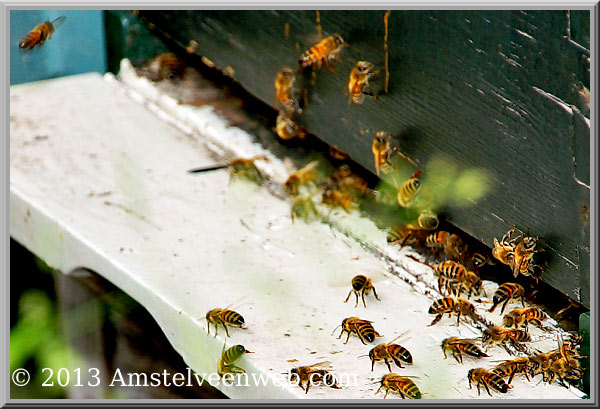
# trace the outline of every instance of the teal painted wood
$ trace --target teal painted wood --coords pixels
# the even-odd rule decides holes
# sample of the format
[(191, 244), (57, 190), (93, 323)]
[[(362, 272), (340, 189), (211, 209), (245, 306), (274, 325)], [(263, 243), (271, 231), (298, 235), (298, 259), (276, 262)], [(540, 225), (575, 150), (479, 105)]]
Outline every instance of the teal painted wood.
[[(443, 211), (450, 222), (489, 246), (513, 225), (534, 236), (540, 236), (544, 266), (542, 280), (589, 307), (589, 222), (583, 217), (585, 206), (589, 207), (589, 126), (581, 113), (586, 109), (577, 91), (581, 83), (589, 89), (589, 11), (411, 11), (393, 10), (389, 18), (389, 94), (382, 93), (384, 74), (374, 79), (373, 86), (380, 89), (378, 99), (366, 98), (362, 105), (349, 105), (347, 87), (349, 73), (357, 60), (370, 60), (382, 71), (384, 64), (384, 11), (325, 11), (319, 13), (324, 36), (339, 33), (351, 47), (342, 51), (340, 63), (334, 61), (335, 73), (325, 68), (317, 71), (316, 84), (310, 87), (310, 75), (303, 79), (309, 90), (309, 104), (296, 119), (321, 139), (348, 152), (355, 161), (374, 173), (371, 144), (375, 131), (384, 130), (393, 134), (393, 143), (425, 169), (432, 158), (444, 155), (459, 169), (483, 168), (493, 176), (492, 190), (474, 206), (467, 209), (449, 206)], [(193, 40), (198, 43), (197, 53), (206, 56), (219, 68), (232, 67), (237, 81), (255, 96), (275, 107), (274, 78), (281, 66), (296, 67), (299, 55), (318, 41), (315, 11), (139, 11), (142, 20), (155, 26), (154, 32), (183, 49)], [(289, 24), (289, 36), (284, 35)]]

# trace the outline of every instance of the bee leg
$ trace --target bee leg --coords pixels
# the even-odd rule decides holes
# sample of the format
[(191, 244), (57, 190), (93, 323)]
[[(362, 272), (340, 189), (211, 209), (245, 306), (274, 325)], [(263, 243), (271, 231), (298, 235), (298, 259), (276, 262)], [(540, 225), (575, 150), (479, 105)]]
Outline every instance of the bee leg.
[(516, 367), (511, 373), (508, 380), (507, 384), (510, 385), (513, 379), (515, 374), (516, 374)]
[(440, 321), (443, 315), (444, 314), (438, 314), (432, 322), (427, 326), (432, 326), (436, 324), (436, 323)]
[(375, 297), (378, 301), (381, 301), (376, 292), (375, 287), (372, 287), (373, 291), (373, 293)]
[(379, 392), (383, 386), (383, 383), (377, 390), (375, 393), (375, 394), (379, 393)]
[(490, 311), (490, 313), (494, 311), (498, 304), (494, 304), (488, 311), (489, 313)]
[(330, 71), (330, 72), (334, 73), (336, 72), (335, 68), (334, 68), (329, 60), (330, 59), (324, 59), (326, 65)]
[(356, 308), (358, 306), (359, 298), (358, 292), (355, 291), (356, 300), (355, 307)]
[(310, 377), (309, 380), (308, 380), (306, 385), (305, 394), (307, 394), (309, 390), (311, 384)]
[(524, 301), (524, 297), (522, 296), (523, 297), (519, 297), (521, 298), (522, 306), (525, 307)]
[(373, 357), (372, 362), (372, 372), (374, 369), (375, 359)]
[(386, 395), (385, 393), (384, 399), (386, 399), (389, 392), (389, 388), (386, 389)]
[(507, 305), (509, 301), (508, 298), (504, 303), (501, 310), (501, 314), (503, 314)]
[(348, 335), (346, 341), (345, 340), (344, 344), (347, 344), (349, 340), (349, 338), (351, 334), (350, 330), (349, 332), (348, 330)]
[(478, 396), (480, 396), (480, 388), (481, 384), (480, 380), (477, 384)]
[(350, 297), (350, 296), (354, 290), (351, 290), (348, 295), (345, 301), (343, 302), (346, 303), (347, 303)]
[[(386, 357), (385, 362), (387, 366), (389, 371), (392, 372), (390, 363), (387, 359)], [(401, 365), (397, 365), (401, 368), (403, 367)], [(396, 362), (397, 364), (399, 363), (397, 362)]]
[(210, 332), (210, 323), (207, 319), (207, 333), (209, 336)]
[(488, 386), (487, 384), (488, 383), (484, 381), (483, 383), (490, 397), (492, 396)]
[(228, 331), (227, 324), (226, 326), (225, 322), (222, 322), (222, 324), (225, 330), (227, 338), (228, 337), (230, 337)]
[(362, 299), (364, 307), (366, 308), (365, 295), (365, 293), (364, 288), (361, 294)]
[(342, 330), (340, 334), (337, 339), (340, 339), (342, 336), (344, 332), (344, 328), (342, 328)]

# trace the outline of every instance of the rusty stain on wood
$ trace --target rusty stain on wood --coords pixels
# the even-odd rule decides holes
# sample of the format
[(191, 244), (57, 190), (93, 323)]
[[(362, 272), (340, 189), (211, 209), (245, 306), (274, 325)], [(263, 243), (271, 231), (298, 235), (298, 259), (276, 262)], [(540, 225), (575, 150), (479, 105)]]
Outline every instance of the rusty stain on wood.
[(290, 27), (289, 23), (285, 23), (284, 30), (284, 35), (286, 40), (288, 40), (289, 39)]
[(316, 11), (316, 15), (317, 31), (320, 40), (323, 36), (322, 33), (322, 27), (320, 21), (320, 13), (317, 9)]

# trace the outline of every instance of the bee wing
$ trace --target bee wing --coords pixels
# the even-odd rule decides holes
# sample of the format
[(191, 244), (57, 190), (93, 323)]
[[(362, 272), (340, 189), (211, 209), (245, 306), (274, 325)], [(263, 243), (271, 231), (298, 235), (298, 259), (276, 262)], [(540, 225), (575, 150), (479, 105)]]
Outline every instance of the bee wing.
[(66, 18), (65, 16), (61, 16), (55, 19), (51, 22), (54, 27), (55, 30), (59, 27), (65, 22)]
[(410, 332), (410, 330), (408, 330), (403, 333), (399, 335), (392, 340), (387, 343), (390, 344), (404, 336)]
[(330, 368), (332, 364), (332, 362), (330, 361), (324, 361), (308, 366), (307, 369), (310, 370), (314, 370)]

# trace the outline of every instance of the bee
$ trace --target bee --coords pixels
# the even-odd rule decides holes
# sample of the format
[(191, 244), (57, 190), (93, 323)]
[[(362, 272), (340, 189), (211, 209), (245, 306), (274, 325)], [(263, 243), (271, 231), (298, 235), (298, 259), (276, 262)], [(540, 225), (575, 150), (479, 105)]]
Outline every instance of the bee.
[(418, 178), (422, 171), (418, 171), (403, 183), (398, 192), (397, 197), (398, 204), (403, 207), (410, 207), (416, 196), (419, 192), (421, 187), (421, 183)]
[[(324, 361), (308, 366), (302, 366), (290, 369), (290, 379), (293, 378), (297, 379), (298, 385), (307, 393), (312, 383), (323, 383), (328, 386), (335, 389), (342, 389), (337, 385), (337, 381), (334, 375), (322, 367), (328, 367), (332, 363), (329, 361)], [(304, 383), (306, 387), (303, 386)]]
[(473, 265), (477, 270), (485, 265), (495, 265), (490, 258), (490, 257), (481, 253), (474, 253), (472, 256), (472, 261)]
[(501, 313), (503, 313), (507, 304), (510, 300), (520, 298), (522, 304), (525, 308), (524, 299), (524, 289), (521, 285), (514, 283), (504, 283), (496, 290), (493, 296), (493, 305), (488, 312), (493, 312), (499, 304), (503, 303)]
[(298, 61), (299, 64), (304, 68), (311, 66), (316, 63), (318, 68), (321, 68), (323, 62), (327, 65), (330, 70), (335, 71), (331, 65), (330, 61), (334, 59), (339, 59), (338, 55), (341, 50), (341, 46), (349, 47), (348, 46), (339, 34), (334, 34), (334, 35), (326, 38), (302, 54)]
[(378, 73), (377, 71), (373, 71), (374, 66), (371, 62), (365, 61), (358, 61), (357, 63), (351, 72), (348, 84), (348, 88), (350, 97), (350, 101), (356, 104), (362, 104), (365, 95), (373, 96), (374, 94), (369, 89), (369, 79)]
[(210, 324), (212, 323), (215, 327), (215, 337), (216, 337), (219, 325), (223, 326), (226, 332), (227, 337), (229, 337), (227, 326), (237, 327), (243, 329), (248, 329), (244, 327), (245, 322), (243, 317), (238, 313), (232, 310), (226, 309), (217, 308), (211, 310), (206, 313), (207, 327), (207, 331), (210, 335)]
[(340, 150), (336, 145), (332, 145), (329, 149), (329, 155), (333, 158), (341, 161), (346, 159), (350, 156), (348, 154)]
[(368, 295), (371, 290), (373, 290), (373, 293), (376, 299), (380, 301), (379, 297), (377, 295), (375, 288), (372, 283), (371, 279), (363, 275), (356, 275), (352, 280), (352, 288), (344, 302), (345, 303), (348, 301), (352, 293), (354, 293), (356, 297), (356, 301), (355, 308), (357, 307), (359, 299), (359, 293), (360, 293), (365, 308), (366, 308), (365, 295)]
[(492, 371), (497, 374), (503, 378), (508, 378), (507, 384), (510, 385), (515, 375), (524, 374), (527, 380), (530, 380), (528, 375), (527, 370), (529, 366), (529, 357), (517, 357), (516, 359), (510, 360), (505, 361), (493, 368)]
[(231, 169), (230, 178), (230, 183), (234, 178), (244, 177), (257, 183), (261, 183), (264, 178), (256, 166), (254, 162), (258, 160), (268, 161), (269, 159), (263, 155), (262, 155), (251, 158), (238, 158), (233, 160), (228, 163), (224, 164), (211, 165), (206, 167), (194, 168), (187, 171), (189, 173), (198, 173), (221, 169), (229, 167)]
[(543, 374), (544, 380), (545, 382), (547, 379), (547, 373), (552, 363), (557, 356), (552, 353), (539, 353), (529, 358), (528, 367), (527, 371), (532, 378), (539, 374)]
[(454, 234), (450, 234), (447, 239), (444, 247), (444, 251), (448, 259), (461, 260), (463, 254), (466, 248), (462, 240), (458, 235)]
[(299, 195), (298, 194), (301, 186), (315, 180), (318, 176), (318, 175), (315, 169), (318, 165), (318, 161), (313, 161), (308, 164), (296, 172), (289, 176), (289, 177), (284, 185), (284, 190), (289, 194), (293, 196)]
[(510, 342), (513, 346), (519, 350), (523, 349), (520, 343), (532, 341), (531, 337), (528, 332), (518, 329), (509, 329), (494, 326), (487, 328), (483, 331), (482, 340), (483, 345), (497, 344), (502, 345), (509, 351), (506, 347), (506, 343)]
[(323, 203), (333, 208), (342, 207), (348, 214), (352, 210), (357, 208), (354, 203), (353, 197), (348, 194), (341, 191), (332, 186), (327, 186), (322, 194), (322, 199)]
[(514, 227), (504, 235), (500, 241), (494, 238), (494, 247), (492, 250), (492, 255), (498, 260), (502, 263), (506, 265), (512, 266), (514, 262), (514, 257), (515, 239), (511, 240), (511, 237), (514, 232)]
[(306, 137), (307, 131), (301, 126), (295, 122), (286, 115), (284, 111), (280, 111), (276, 119), (276, 125), (275, 129), (277, 134), (281, 139), (285, 140), (289, 140), (295, 138), (302, 140)]
[(243, 345), (236, 345), (229, 348), (225, 351), (225, 345), (224, 343), (222, 354), (220, 358), (217, 363), (217, 372), (220, 377), (227, 373), (245, 373), (246, 371), (242, 368), (235, 365), (235, 363), (241, 359), (244, 354), (253, 353), (245, 348)]
[(341, 325), (342, 331), (337, 339), (341, 338), (344, 332), (347, 332), (348, 334), (347, 338), (344, 344), (348, 343), (350, 335), (354, 333), (359, 337), (362, 343), (366, 345), (365, 341), (372, 342), (375, 340), (375, 337), (382, 337), (374, 328), (371, 324), (372, 321), (363, 320), (357, 317), (351, 317), (343, 320)]
[(483, 292), (484, 296), (486, 296), (482, 283), (482, 281), (478, 275), (470, 271), (466, 271), (468, 272), (459, 280), (455, 284), (458, 288), (453, 290), (454, 293), (459, 296), (462, 294), (463, 290), (468, 292), (467, 298), (470, 298), (471, 294), (479, 295)]
[(503, 317), (503, 325), (508, 328), (514, 327), (517, 328), (523, 327), (527, 330), (529, 322), (530, 323), (537, 326), (543, 329), (545, 329), (541, 322), (546, 319), (546, 315), (541, 309), (537, 308), (524, 308), (520, 309), (515, 309), (508, 313)]
[(445, 287), (447, 290), (448, 286), (447, 281), (457, 281), (462, 280), (463, 277), (466, 276), (467, 272), (466, 268), (461, 264), (454, 261), (448, 260), (437, 264), (434, 269), (434, 273), (439, 276), (438, 283), (438, 287), (440, 292), (442, 292), (442, 288), (446, 283)]
[(382, 343), (371, 349), (368, 355), (372, 363), (372, 372), (374, 369), (374, 365), (376, 361), (384, 361), (391, 373), (390, 359), (394, 361), (398, 367), (403, 368), (402, 363), (409, 365), (413, 365), (413, 360), (412, 356), (408, 350), (402, 346), (397, 344), (392, 343), (405, 335), (408, 331), (398, 336), (388, 343)]
[(445, 246), (451, 233), (444, 231), (439, 231), (430, 234), (426, 237), (425, 244), (426, 246), (433, 249), (437, 248), (441, 248)]
[(540, 252), (535, 249), (538, 238), (528, 237), (523, 237), (515, 247), (514, 252), (513, 265), (512, 265), (514, 277), (517, 277), (519, 273), (526, 276), (532, 276), (537, 282), (537, 277), (533, 276), (533, 272), (534, 268), (539, 266), (532, 264), (531, 261), (535, 253)]
[(578, 360), (579, 356), (571, 354), (564, 344), (561, 336), (559, 334), (558, 341), (559, 345), (558, 352), (553, 354), (554, 359), (546, 370), (544, 377), (551, 384), (556, 376), (564, 383), (565, 379), (572, 381), (578, 381), (583, 375), (583, 369), (581, 368)]
[(59, 26), (63, 24), (66, 19), (66, 16), (61, 16), (51, 21), (46, 21), (34, 27), (28, 34), (21, 38), (19, 42), (19, 48), (24, 49), (30, 50), (36, 46), (41, 46), (45, 41), (50, 39), (52, 35)]
[(388, 233), (387, 237), (387, 241), (389, 245), (400, 244), (401, 248), (407, 245), (413, 245), (418, 243), (424, 240), (428, 230), (420, 229), (414, 229), (409, 226), (398, 226)]
[(275, 80), (276, 99), (288, 112), (292, 112), (296, 111), (302, 113), (297, 100), (294, 96), (294, 90), (295, 76), (291, 68), (287, 67), (283, 67), (278, 73)]
[(461, 298), (454, 299), (450, 297), (439, 299), (432, 304), (428, 311), (429, 314), (437, 314), (434, 320), (427, 326), (433, 326), (442, 318), (444, 313), (448, 313), (450, 316), (455, 312), (457, 315), (457, 325), (459, 325), (461, 315), (466, 315), (473, 318), (475, 313), (475, 309), (473, 305), (467, 301)]
[(475, 358), (490, 357), (486, 354), (473, 342), (476, 340), (470, 339), (461, 339), (457, 337), (451, 337), (443, 340), (441, 344), (441, 347), (444, 354), (444, 359), (447, 359), (447, 351), (450, 351), (458, 363), (463, 363), (462, 354)]
[(472, 389), (472, 383), (475, 382), (477, 383), (478, 395), (480, 395), (480, 389), (481, 385), (485, 386), (487, 392), (491, 396), (490, 388), (496, 391), (503, 393), (507, 393), (509, 387), (503, 379), (497, 374), (493, 372), (490, 372), (483, 368), (476, 368), (469, 370), (468, 377), (470, 389)]
[(420, 229), (427, 230), (431, 231), (436, 229), (439, 225), (439, 220), (436, 214), (430, 210), (424, 209), (426, 210), (422, 210), (418, 218), (418, 225)]
[(421, 399), (422, 395), (418, 388), (410, 378), (393, 373), (391, 373), (383, 376), (381, 380), (381, 385), (376, 392), (376, 395), (383, 387), (386, 391), (386, 394), (384, 395), (384, 399), (386, 398), (390, 390), (399, 393), (403, 399), (407, 398), (412, 399)]
[(311, 220), (319, 216), (315, 203), (312, 198), (314, 194), (314, 191), (311, 195), (301, 196), (296, 197), (292, 203), (291, 208), (291, 214), (292, 222), (294, 222), (296, 217), (300, 217), (307, 223)]
[(180, 79), (184, 76), (186, 68), (186, 64), (173, 53), (162, 53), (153, 58), (145, 69), (146, 75), (152, 82), (158, 82), (167, 79), (169, 80)]
[(391, 134), (386, 132), (380, 131), (375, 134), (372, 144), (372, 150), (374, 157), (375, 165), (375, 169), (378, 176), (381, 174), (379, 172), (388, 173), (390, 168), (388, 162), (390, 154), (390, 148)]

